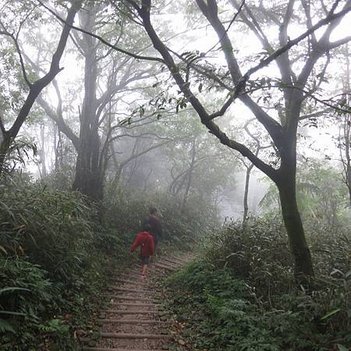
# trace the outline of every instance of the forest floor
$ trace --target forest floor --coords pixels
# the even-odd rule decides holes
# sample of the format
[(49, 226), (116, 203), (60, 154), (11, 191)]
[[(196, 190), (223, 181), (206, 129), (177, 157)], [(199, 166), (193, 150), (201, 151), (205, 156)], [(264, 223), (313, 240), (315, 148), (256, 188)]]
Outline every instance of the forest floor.
[(103, 297), (106, 301), (106, 306), (100, 312), (98, 322), (101, 328), (96, 338), (85, 339), (82, 347), (82, 351), (143, 351), (182, 350), (183, 340), (177, 336), (175, 320), (163, 309), (164, 294), (160, 283), (166, 276), (184, 266), (192, 257), (188, 254), (161, 256), (150, 264), (147, 277), (141, 278), (140, 265), (136, 263), (122, 274), (118, 272), (115, 277), (111, 277), (111, 283)]

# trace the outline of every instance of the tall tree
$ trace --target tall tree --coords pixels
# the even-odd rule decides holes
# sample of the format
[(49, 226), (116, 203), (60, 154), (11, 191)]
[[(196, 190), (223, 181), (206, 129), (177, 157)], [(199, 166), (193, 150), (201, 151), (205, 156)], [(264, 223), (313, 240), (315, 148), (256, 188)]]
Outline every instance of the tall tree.
[[(275, 183), (279, 191), (283, 217), (295, 263), (295, 276), (298, 282), (308, 284), (309, 279), (314, 275), (312, 261), (296, 199), (296, 150), (299, 120), (305, 101), (312, 96), (322, 84), (324, 74), (330, 60), (330, 51), (351, 40), (351, 36), (331, 42), (331, 35), (342, 19), (351, 9), (351, 0), (341, 1), (337, 0), (322, 8), (313, 7), (310, 1), (300, 0), (301, 9), (296, 9), (297, 1), (293, 0), (269, 3), (270, 8), (265, 8), (264, 2), (243, 2), (239, 4), (234, 0), (228, 2), (237, 9), (231, 18), (225, 18), (228, 8), (222, 12), (218, 5), (224, 3), (214, 0), (195, 0), (198, 8), (217, 36), (219, 46), (218, 50), (224, 58), (226, 67), (225, 72), (214, 69), (209, 70), (203, 63), (208, 53), (215, 54), (211, 49), (201, 54), (195, 50), (191, 56), (171, 50), (166, 38), (156, 28), (156, 17), (151, 15), (158, 10), (151, 0), (126, 0), (144, 27), (154, 47), (161, 56), (164, 63), (186, 100), (193, 106), (202, 122), (221, 143), (239, 152), (246, 157)], [(215, 120), (227, 113), (234, 113), (229, 109), (238, 98), (252, 113), (269, 135), (274, 146), (279, 162), (276, 167), (255, 155), (243, 142), (229, 136)], [(259, 63), (250, 68), (247, 67), (247, 62), (240, 57), (240, 46), (234, 47), (236, 32), (232, 29), (238, 17), (258, 39), (266, 54)], [(204, 100), (195, 88), (191, 73), (201, 74), (211, 79), (220, 88), (229, 95), (214, 113), (209, 111)], [(252, 92), (263, 87), (268, 90), (275, 88), (277, 93), (281, 92), (281, 100), (279, 119), (266, 108), (260, 105), (256, 95)], [(250, 78), (271, 63), (275, 63), (280, 75), (279, 79), (273, 80), (268, 77), (259, 81)], [(304, 23), (305, 31), (295, 38), (291, 39), (289, 30), (296, 17), (296, 24)], [(268, 36), (274, 26), (279, 36), (276, 42)], [(317, 64), (324, 58), (324, 67), (316, 74)], [(315, 16), (323, 16), (321, 20), (314, 24)], [(271, 27), (263, 28), (269, 19)], [(263, 14), (264, 18), (261, 22), (257, 14)], [(299, 11), (297, 18), (295, 9)]]
[[(118, 105), (123, 101), (122, 96), (133, 89), (131, 85), (150, 76), (152, 66), (138, 64), (134, 58), (119, 55), (103, 46), (95, 36), (100, 32), (105, 38), (112, 35), (118, 36), (117, 42), (127, 34), (124, 21), (122, 17), (118, 23), (112, 23), (106, 14), (104, 4), (91, 2), (87, 4), (84, 10), (79, 14), (80, 26), (80, 32), (73, 35), (73, 40), (84, 63), (83, 82), (84, 86), (79, 114), (79, 134), (77, 134), (65, 119), (63, 106), (68, 103), (62, 98), (61, 87), (55, 82), (55, 87), (58, 100), (57, 108), (53, 108), (45, 98), (39, 99), (40, 104), (46, 112), (57, 124), (59, 128), (72, 142), (77, 152), (77, 160), (75, 170), (75, 178), (73, 184), (73, 189), (77, 190), (97, 201), (102, 201), (105, 173), (111, 152), (111, 145), (117, 138), (122, 124), (120, 119), (114, 117), (118, 112)], [(54, 15), (58, 16), (55, 12), (51, 11)]]
[(342, 112), (343, 122), (340, 127), (340, 131), (338, 141), (340, 153), (341, 160), (343, 168), (343, 174), (344, 182), (348, 190), (349, 198), (349, 205), (351, 208), (351, 84), (350, 61), (350, 57), (349, 46), (346, 44), (344, 52), (344, 58), (346, 62), (346, 69), (344, 74), (343, 85), (343, 90), (342, 107), (349, 109), (348, 113)]

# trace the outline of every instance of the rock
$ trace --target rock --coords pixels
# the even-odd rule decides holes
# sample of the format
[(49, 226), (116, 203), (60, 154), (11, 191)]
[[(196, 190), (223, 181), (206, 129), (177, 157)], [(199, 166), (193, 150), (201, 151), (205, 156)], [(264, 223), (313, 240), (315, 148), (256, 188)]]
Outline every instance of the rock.
[(177, 340), (178, 342), (178, 344), (182, 345), (180, 346), (185, 346), (186, 344), (186, 342), (182, 339)]

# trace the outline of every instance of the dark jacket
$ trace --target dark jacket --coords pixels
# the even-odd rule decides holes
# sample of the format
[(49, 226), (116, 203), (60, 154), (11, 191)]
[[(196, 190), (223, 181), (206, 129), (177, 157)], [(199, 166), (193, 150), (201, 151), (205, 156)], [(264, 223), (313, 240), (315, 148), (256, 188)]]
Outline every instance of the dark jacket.
[(144, 223), (145, 224), (149, 224), (151, 228), (150, 231), (154, 236), (156, 241), (158, 241), (158, 239), (162, 238), (162, 228), (161, 223), (159, 218), (155, 215), (150, 214), (146, 219)]

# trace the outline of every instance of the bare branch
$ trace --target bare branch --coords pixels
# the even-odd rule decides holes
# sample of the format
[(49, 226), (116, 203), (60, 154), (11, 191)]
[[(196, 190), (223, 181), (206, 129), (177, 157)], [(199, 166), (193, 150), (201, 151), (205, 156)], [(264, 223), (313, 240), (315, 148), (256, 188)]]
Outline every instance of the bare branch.
[(167, 141), (157, 144), (145, 149), (139, 153), (133, 155), (122, 162), (120, 164), (120, 168), (124, 167), (127, 163), (131, 162), (132, 160), (137, 158), (153, 150), (163, 146), (171, 142), (173, 140), (167, 140)]
[[(245, 5), (245, 11), (247, 12), (250, 17), (250, 19), (242, 12), (240, 13), (240, 17), (242, 18), (244, 22), (253, 32), (260, 41), (262, 45), (266, 50), (273, 51), (273, 48), (269, 42), (269, 41), (258, 22), (257, 21), (249, 7)], [(236, 0), (230, 0), (231, 4), (237, 9), (239, 9), (239, 5)]]
[(327, 113), (335, 111), (333, 108), (329, 107), (322, 110), (317, 111), (309, 114), (303, 115), (299, 117), (299, 121), (300, 121), (312, 118), (317, 118), (323, 116)]
[[(225, 34), (227, 34), (229, 30), (237, 18), (238, 16), (241, 12), (243, 7), (244, 7), (245, 3), (246, 0), (242, 0), (241, 4), (237, 7), (237, 11), (230, 22), (226, 30), (225, 29)], [(206, 51), (205, 56), (214, 49), (217, 45), (221, 43), (221, 40), (224, 38), (219, 38), (219, 40), (215, 45)]]
[[(239, 97), (246, 104), (250, 105), (257, 118), (271, 136), (274, 141), (277, 145), (281, 145), (282, 137), (282, 131), (281, 127), (277, 122), (261, 109), (258, 105), (254, 103), (252, 99), (245, 95), (241, 95), (241, 93), (244, 89), (249, 76), (242, 76), (236, 59), (234, 55), (232, 44), (220, 20), (216, 11), (210, 10), (215, 6), (207, 6), (203, 0), (196, 0), (200, 8), (216, 32), (218, 37), (221, 38), (221, 44), (227, 63), (229, 71), (233, 81), (236, 85), (233, 92), (234, 98)], [(211, 119), (211, 116), (206, 116), (207, 119)], [(209, 0), (210, 5), (214, 0)]]
[[(312, 21), (310, 7), (310, 2), (311, 1), (301, 0), (303, 8), (304, 8), (305, 13), (307, 21), (307, 28), (311, 28), (313, 26)], [(311, 33), (311, 40), (312, 46), (316, 44), (317, 41), (315, 33)]]
[(334, 42), (329, 43), (328, 48), (328, 50), (330, 50), (341, 46), (345, 44), (346, 44), (351, 41), (351, 36), (348, 36), (344, 38)]
[(55, 51), (52, 57), (51, 64), (48, 72), (41, 78), (36, 81), (30, 86), (30, 90), (28, 95), (15, 121), (9, 131), (12, 138), (16, 137), (20, 129), (27, 117), (36, 99), (40, 93), (55, 77), (61, 70), (59, 66), (62, 55), (66, 45), (67, 40), (70, 30), (69, 24), (72, 24), (74, 20), (76, 14), (81, 5), (81, 1), (76, 1), (69, 10), (67, 16), (66, 24), (63, 29), (60, 36), (59, 42)]
[(15, 46), (17, 53), (19, 57), (20, 63), (21, 68), (23, 77), (29, 88), (32, 84), (29, 80), (27, 75), (23, 58), (22, 54), (18, 41), (18, 33), (15, 37), (12, 33), (8, 32), (3, 23), (0, 20), (0, 24), (3, 29), (0, 33), (0, 34), (5, 35), (11, 38)]
[(246, 80), (254, 73), (263, 68), (267, 66), (282, 54), (288, 50), (292, 47), (296, 45), (318, 29), (340, 18), (346, 14), (351, 11), (351, 6), (350, 6), (342, 10), (337, 13), (328, 15), (327, 17), (321, 20), (316, 24), (307, 30), (307, 31), (296, 38), (290, 41), (285, 45), (281, 47), (272, 54), (266, 58), (262, 60), (259, 64), (253, 67), (246, 72), (244, 76)]
[[(164, 63), (164, 62), (161, 58), (138, 55), (130, 52), (126, 50), (120, 48), (110, 43), (106, 40), (100, 36), (73, 25), (72, 23), (70, 26), (71, 28), (95, 38), (107, 46), (117, 51), (135, 58), (137, 59), (151, 61), (157, 62)], [(49, 11), (49, 12), (63, 23), (67, 22), (54, 11), (44, 4), (41, 0), (37, 0), (41, 5)]]
[(60, 131), (66, 135), (68, 139), (69, 139), (73, 142), (72, 143), (76, 150), (78, 150), (79, 146), (79, 138), (75, 135), (73, 131), (66, 123), (62, 115), (62, 110), (60, 113), (60, 107), (58, 106), (56, 113), (51, 106), (39, 95), (37, 100), (39, 104), (44, 110), (48, 117), (52, 119), (56, 124)]

